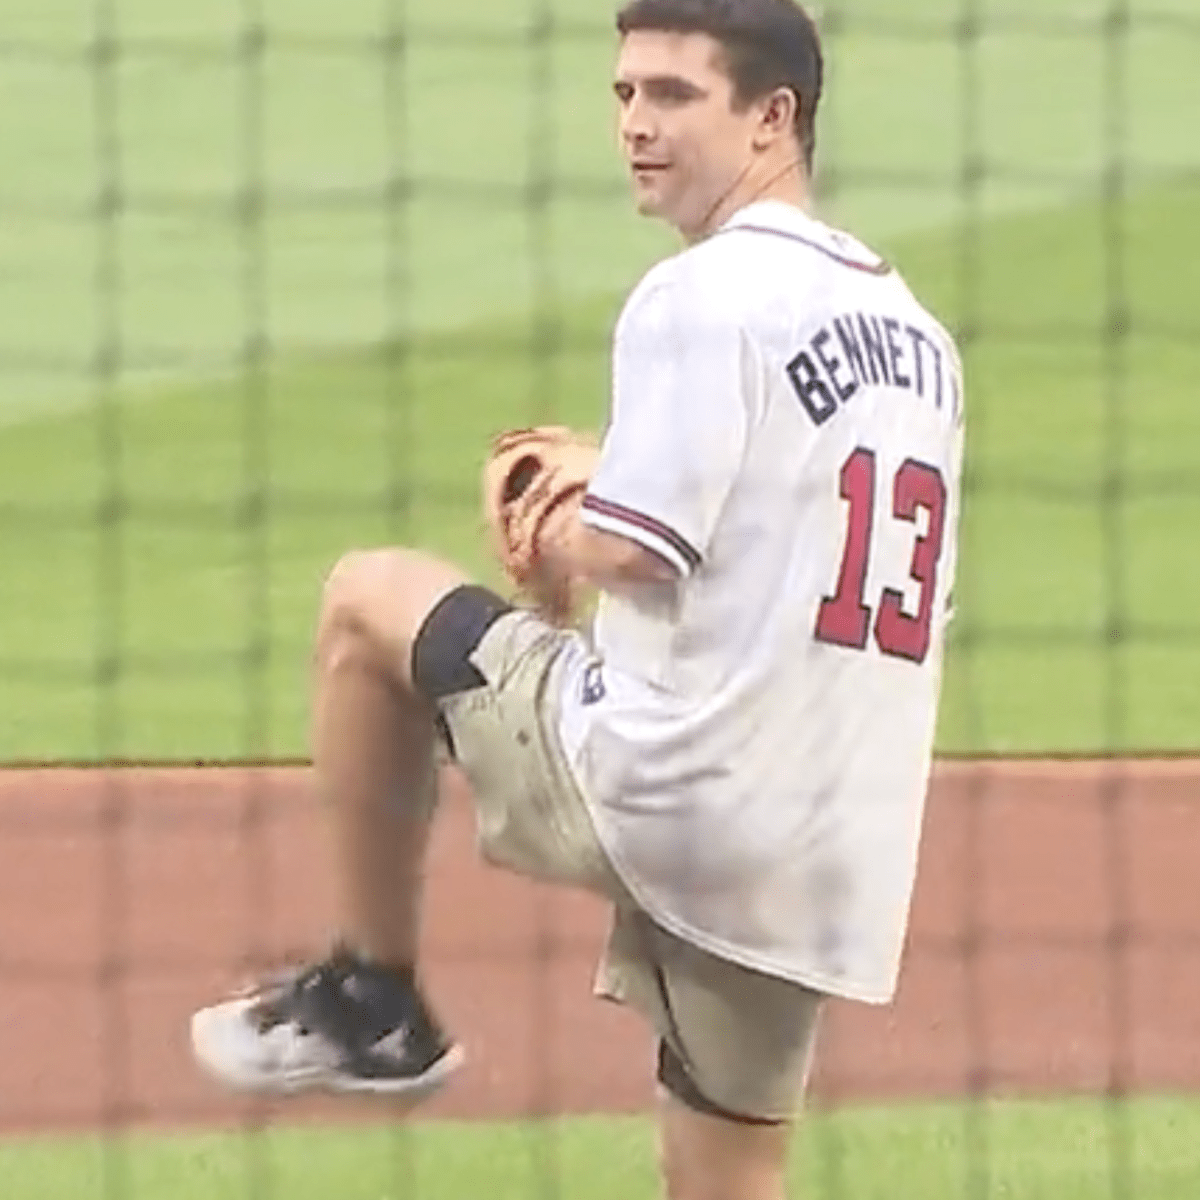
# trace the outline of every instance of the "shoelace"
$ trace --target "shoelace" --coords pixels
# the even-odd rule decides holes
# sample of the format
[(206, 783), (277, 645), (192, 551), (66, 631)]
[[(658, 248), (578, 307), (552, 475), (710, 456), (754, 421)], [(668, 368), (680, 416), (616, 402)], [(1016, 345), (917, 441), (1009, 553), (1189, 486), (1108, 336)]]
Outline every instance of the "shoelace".
[(301, 1032), (309, 1032), (308, 1026), (298, 1018), (301, 1007), (322, 1011), (334, 1011), (342, 998), (342, 983), (347, 974), (348, 963), (335, 956), (308, 967), (282, 973), (257, 985), (252, 992), (257, 998), (251, 1010), (259, 1032), (264, 1033), (288, 1020), (294, 1020)]

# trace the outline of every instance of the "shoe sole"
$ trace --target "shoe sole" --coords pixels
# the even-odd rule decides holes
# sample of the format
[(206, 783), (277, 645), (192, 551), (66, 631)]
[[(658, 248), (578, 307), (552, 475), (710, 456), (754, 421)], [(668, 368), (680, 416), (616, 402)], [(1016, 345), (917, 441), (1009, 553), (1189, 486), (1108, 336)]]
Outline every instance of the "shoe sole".
[(199, 1065), (216, 1081), (238, 1091), (263, 1094), (290, 1095), (307, 1091), (322, 1091), (345, 1094), (374, 1095), (407, 1099), (418, 1103), (439, 1090), (462, 1065), (466, 1055), (460, 1045), (454, 1044), (418, 1076), (372, 1077), (354, 1075), (334, 1066), (322, 1065), (256, 1071), (251, 1064), (235, 1066), (216, 1049), (216, 1042), (205, 1029), (205, 1012), (193, 1016), (191, 1031), (193, 1055)]

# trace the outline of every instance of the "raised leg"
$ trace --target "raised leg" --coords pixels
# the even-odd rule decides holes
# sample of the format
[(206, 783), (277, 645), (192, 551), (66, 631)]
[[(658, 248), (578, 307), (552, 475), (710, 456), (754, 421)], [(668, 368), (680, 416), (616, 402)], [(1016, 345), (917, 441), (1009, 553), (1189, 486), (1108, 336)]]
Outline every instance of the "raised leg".
[(386, 550), (349, 554), (333, 569), (326, 586), (316, 639), (311, 741), (316, 785), (327, 809), (339, 896), (338, 933), (345, 943), (374, 963), (409, 968), (416, 962), (423, 863), (435, 799), (434, 728), (430, 706), (413, 688), (410, 669), (412, 644), (426, 615), (443, 595), (467, 580), (457, 568), (416, 551)]
[(339, 902), (335, 922), (336, 947), (329, 957), (259, 988), (197, 1012), (192, 1021), (192, 1045), (199, 1063), (222, 1082), (242, 1089), (277, 1092), (319, 1087), (421, 1099), (441, 1085), (462, 1057), (440, 1028), (420, 992), (416, 970), (423, 866), (435, 800), (434, 728), (432, 708), (414, 689), (410, 663), (413, 645), (426, 618), (442, 598), (467, 580), (458, 569), (420, 552), (390, 549), (349, 554), (336, 565), (325, 587), (315, 644), (312, 738), (316, 784), (327, 808)]

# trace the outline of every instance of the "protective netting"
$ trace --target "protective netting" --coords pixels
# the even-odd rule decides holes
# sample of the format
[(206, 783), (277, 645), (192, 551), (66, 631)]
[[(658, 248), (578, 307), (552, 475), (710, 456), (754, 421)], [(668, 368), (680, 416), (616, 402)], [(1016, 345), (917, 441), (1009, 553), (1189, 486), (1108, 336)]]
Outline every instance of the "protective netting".
[[(336, 1113), (296, 1144), (261, 1133), (212, 1148), (212, 1174), (140, 1126), (226, 1118), (178, 1048), (157, 1059), (144, 1046), (182, 1041), (188, 1007), (232, 967), (259, 966), (320, 928), (287, 862), (310, 837), (299, 786), (261, 770), (146, 776), (114, 763), (297, 762), (305, 752), (309, 641), (322, 574), (346, 547), (390, 541), (421, 543), (487, 574), (475, 480), (488, 433), (546, 417), (596, 427), (604, 417), (610, 325), (624, 292), (674, 241), (632, 214), (611, 131), (612, 14), (587, 0), (227, 0), (191, 6), (147, 0), (0, 0), (0, 547), (0, 762), (92, 766), (90, 772), (6, 772), (0, 782), (0, 1028), (0, 1112), (20, 1196), (178, 1194), (186, 1175), (196, 1195), (441, 1194), (455, 1155), (422, 1126), (383, 1142), (346, 1132)], [(1200, 9), (1195, 0), (855, 0), (820, 11), (829, 72), (817, 143), (821, 210), (885, 252), (959, 339), (967, 371), (969, 443), (961, 574), (939, 740), (943, 761), (913, 942), (913, 984), (894, 1024), (832, 1025), (800, 1169), (810, 1196), (912, 1195), (1182, 1196), (1199, 1180), (1194, 1105), (1146, 1097), (1195, 1089), (1200, 1072), (1179, 1013), (1195, 1012), (1200, 955), (1183, 881), (1197, 771), (1143, 760), (1196, 751), (1200, 714), (1199, 572), (1190, 553), (1200, 508), (1195, 380), (1200, 362), (1200, 70)], [(556, 1036), (528, 1037), (515, 1100), (494, 1080), (452, 1115), (576, 1113), (610, 1104), (585, 1042), (610, 1033), (569, 1016), (587, 991), (559, 977), (593, 943), (540, 894), (519, 911), (520, 946), (494, 944), (484, 927), (438, 935), (452, 995), (513, 986), (522, 1017)], [(587, 1195), (590, 1178), (648, 1195), (650, 1163), (640, 1128), (541, 1122), (472, 1128), (496, 1194)], [(102, 1148), (38, 1158), (23, 1133), (66, 1126), (103, 1129)], [(1091, 1096), (1060, 1108), (1005, 1107), (998, 1098), (1033, 1093)], [(614, 1105), (638, 1109), (649, 1097), (618, 1081)], [(1072, 770), (1029, 765), (1029, 755), (1079, 758)], [(455, 1187), (487, 1189), (465, 1165)], [(239, 1115), (286, 1125), (286, 1110)], [(503, 1185), (505, 1155), (527, 1164)]]

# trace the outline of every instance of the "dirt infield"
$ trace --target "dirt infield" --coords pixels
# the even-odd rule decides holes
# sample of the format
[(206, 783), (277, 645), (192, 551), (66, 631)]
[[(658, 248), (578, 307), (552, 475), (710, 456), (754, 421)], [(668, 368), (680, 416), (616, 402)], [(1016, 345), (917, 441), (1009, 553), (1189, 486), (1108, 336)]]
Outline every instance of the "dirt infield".
[[(890, 1009), (836, 1004), (827, 1018), (815, 1090), (826, 1100), (996, 1092), (1200, 1089), (1200, 761), (939, 763), (932, 791), (910, 949), (899, 997)], [(328, 937), (331, 893), (317, 813), (302, 770), (0, 771), (0, 1130), (243, 1120), (247, 1114), (197, 1075), (185, 1050), (188, 1012), (267, 962), (318, 950)], [(470, 1052), (469, 1067), (428, 1113), (472, 1116), (639, 1109), (649, 1100), (649, 1041), (630, 1015), (589, 997), (590, 974), (605, 923), (602, 908), (585, 896), (543, 889), (481, 866), (473, 856), (470, 805), (460, 781), (450, 775), (431, 864), (425, 955), (433, 995)], [(300, 1113), (355, 1115), (356, 1109), (305, 1102)]]

